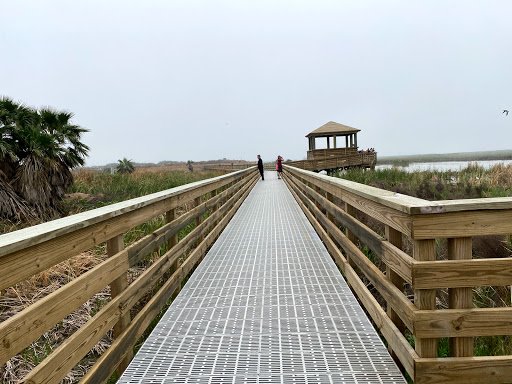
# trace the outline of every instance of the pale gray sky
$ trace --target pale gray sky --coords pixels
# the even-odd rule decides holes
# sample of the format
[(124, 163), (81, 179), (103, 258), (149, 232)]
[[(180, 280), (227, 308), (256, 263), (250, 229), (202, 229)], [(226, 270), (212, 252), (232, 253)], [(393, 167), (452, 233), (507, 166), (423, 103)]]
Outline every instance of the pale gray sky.
[(163, 160), (201, 160), (227, 158), (254, 160), (258, 153), (267, 161), (281, 154), (284, 158), (302, 159), (307, 151), (306, 134), (330, 120), (362, 129), (358, 142), (361, 147), (374, 147), (382, 155), (511, 149), (512, 115), (502, 115), (502, 109), (512, 109), (512, 2), (508, 0), (346, 1), (262, 1), (146, 1), (22, 1), (0, 0), (0, 48), (0, 93), (34, 106), (48, 105), (76, 113), (74, 122), (91, 130), (83, 139), (91, 148), (88, 165), (105, 164), (126, 156), (138, 162), (157, 162)]

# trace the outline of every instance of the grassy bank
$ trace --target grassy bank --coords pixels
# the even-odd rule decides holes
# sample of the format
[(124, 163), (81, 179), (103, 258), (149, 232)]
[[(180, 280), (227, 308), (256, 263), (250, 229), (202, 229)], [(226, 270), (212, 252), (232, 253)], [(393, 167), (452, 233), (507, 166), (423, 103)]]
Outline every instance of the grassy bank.
[[(62, 208), (68, 214), (72, 214), (171, 188), (185, 184), (217, 176), (223, 173), (213, 171), (192, 173), (188, 171), (159, 172), (139, 170), (132, 174), (104, 174), (87, 171), (80, 171), (75, 174), (75, 183), (67, 195)], [(35, 302), (55, 291), (100, 263), (107, 258), (105, 242), (92, 249), (67, 260), (27, 280), (7, 289), (0, 296), (0, 322), (6, 320)], [(106, 287), (13, 358), (0, 368), (0, 383), (16, 383), (91, 318), (105, 305), (110, 301), (110, 289)], [(62, 383), (77, 383), (98, 358), (112, 344), (112, 334), (110, 331), (91, 351), (65, 378)], [(161, 216), (142, 224), (125, 233), (124, 242), (127, 245), (149, 234), (164, 224), (165, 218)], [(133, 281), (167, 250), (168, 245), (164, 244), (128, 272), (129, 280)], [(132, 310), (132, 319), (163, 283), (159, 282), (153, 291), (146, 295)], [(5, 231), (18, 229), (27, 225), (18, 223), (4, 223), (3, 227)], [(181, 239), (194, 229), (196, 223), (191, 223), (177, 235)], [(142, 339), (136, 344), (137, 349), (157, 322), (154, 321)], [(178, 208), (177, 215), (182, 214), (192, 206)], [(113, 377), (110, 382), (116, 382)]]

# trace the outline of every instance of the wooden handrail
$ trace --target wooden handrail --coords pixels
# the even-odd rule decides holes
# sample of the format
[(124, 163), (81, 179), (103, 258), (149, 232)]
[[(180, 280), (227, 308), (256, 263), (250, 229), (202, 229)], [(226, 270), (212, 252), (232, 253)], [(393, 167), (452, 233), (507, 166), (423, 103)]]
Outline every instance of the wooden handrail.
[[(491, 336), (512, 335), (512, 308), (473, 308), (472, 288), (480, 286), (512, 285), (512, 258), (498, 259), (472, 259), (472, 236), (512, 234), (512, 198), (471, 199), (448, 201), (427, 201), (284, 165), (284, 178), (290, 190), (319, 235), (350, 285), (386, 339), (392, 355), (417, 383), (508, 383), (512, 374), (512, 356), (491, 356), (473, 357), (473, 338), (477, 336)], [(358, 210), (385, 225), (385, 233), (379, 233), (358, 220)], [(436, 260), (436, 241), (439, 237), (448, 239), (448, 260)], [(437, 358), (437, 339), (450, 338), (450, 358)], [(436, 291), (448, 288), (449, 309), (436, 309)], [(381, 270), (364, 255), (357, 244), (366, 246), (385, 264), (385, 271)], [(401, 249), (403, 235), (408, 236), (412, 245), (412, 257)], [(414, 303), (404, 296), (404, 280), (414, 290)], [(414, 335), (416, 351), (412, 348), (405, 334), (405, 326)], [(387, 303), (387, 311), (379, 305), (375, 292)], [(374, 288), (369, 291), (367, 280)]]
[[(215, 185), (219, 185), (230, 182), (244, 174), (247, 170), (243, 169), (229, 174), (187, 184), (166, 190), (106, 206), (48, 222), (1, 235), (0, 238), (0, 258), (5, 254), (14, 252), (66, 234), (81, 229), (89, 227), (99, 222), (128, 213), (170, 198), (175, 198), (188, 192), (196, 191), (196, 194), (206, 190), (214, 189)], [(173, 201), (170, 206), (175, 206), (179, 205), (179, 201)]]
[(512, 197), (489, 198), (469, 199), (452, 200), (430, 201), (413, 197), (342, 179), (335, 178), (283, 164), (284, 168), (293, 168), (293, 171), (306, 177), (319, 182), (329, 184), (341, 189), (359, 196), (405, 213), (418, 215), (480, 210), (495, 210), (512, 209)]

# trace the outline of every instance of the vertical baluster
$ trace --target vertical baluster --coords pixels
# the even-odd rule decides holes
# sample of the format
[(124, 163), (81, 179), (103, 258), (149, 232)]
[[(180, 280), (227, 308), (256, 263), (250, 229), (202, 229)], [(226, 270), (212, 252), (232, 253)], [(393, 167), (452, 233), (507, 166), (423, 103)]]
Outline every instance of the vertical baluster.
[[(448, 258), (452, 260), (468, 260), (472, 258), (472, 240), (471, 236), (466, 238), (452, 238), (448, 239)], [(449, 308), (457, 309), (472, 308), (473, 300), (473, 291), (471, 287), (465, 288), (449, 288)], [(450, 355), (454, 357), (468, 357), (473, 356), (473, 347), (474, 341), (473, 337), (461, 337), (459, 338), (450, 338)]]
[[(352, 216), (355, 216), (357, 209), (351, 205), (345, 202), (345, 209), (346, 213)], [(346, 235), (349, 240), (353, 243), (356, 244), (357, 242), (357, 238), (347, 227), (346, 231)], [(355, 263), (351, 260), (349, 255), (347, 253), (346, 257), (349, 264), (353, 267), (355, 267)]]
[[(219, 209), (219, 205), (217, 202), (212, 208), (212, 214), (218, 210)], [(211, 192), (211, 198), (214, 198), (217, 194), (217, 189), (216, 189)], [(214, 227), (218, 224), (218, 220), (216, 220), (213, 225)]]
[[(419, 261), (435, 261), (435, 239), (430, 239), (428, 240), (413, 240), (413, 258)], [(436, 289), (421, 289), (419, 290), (414, 290), (414, 300), (415, 304), (418, 309), (432, 310), (436, 308)], [(437, 357), (437, 338), (416, 338), (415, 343), (415, 347), (416, 351), (420, 357), (431, 358)]]
[[(315, 185), (314, 184), (314, 189), (317, 193), (321, 195), (322, 194), (321, 192), (321, 188)], [(315, 199), (315, 206), (320, 210), (322, 210), (322, 208), (321, 204), (317, 201)]]
[[(169, 223), (176, 219), (176, 208), (173, 209), (166, 212), (166, 223)], [(170, 249), (178, 243), (178, 234), (174, 234), (167, 242), (167, 246), (169, 250)], [(179, 266), (180, 264), (180, 259), (178, 259), (174, 264), (174, 265), (170, 267), (170, 272), (171, 274), (175, 272)], [(181, 284), (177, 289), (175, 294), (173, 298), (178, 294), (181, 289)]]
[[(334, 199), (334, 197), (331, 193), (327, 192), (326, 191), (326, 196), (327, 200), (331, 202), (332, 203)], [(334, 216), (329, 212), (327, 212), (327, 218), (334, 223), (335, 221)]]
[[(169, 223), (176, 219), (176, 208), (175, 208), (166, 212), (166, 223)], [(168, 249), (170, 249), (175, 245), (178, 243), (178, 235), (176, 234), (172, 236), (167, 242)]]
[[(388, 241), (395, 246), (400, 249), (402, 249), (402, 233), (387, 225), (385, 227), (385, 236)], [(399, 290), (403, 292), (404, 288), (404, 280), (386, 264), (386, 275), (387, 279), (391, 281)], [(392, 308), (388, 302), (387, 307), (387, 313), (389, 317), (403, 335), (405, 331), (405, 326), (403, 322), (400, 318)], [(404, 372), (404, 368), (396, 355), (390, 347), (387, 347), (392, 357), (395, 361), (402, 372)]]
[[(110, 286), (111, 290), (111, 297), (114, 298), (123, 292), (128, 287), (128, 278), (127, 272), (111, 282)], [(124, 235), (122, 234), (107, 241), (107, 255), (110, 257), (116, 254), (124, 249)], [(114, 326), (114, 339), (120, 336), (129, 325), (131, 321), (130, 313), (128, 310)], [(121, 375), (128, 365), (133, 356), (133, 352), (131, 349), (124, 359), (119, 363), (117, 370), (118, 375)]]
[[(201, 214), (200, 216), (196, 218), (195, 223), (197, 228), (203, 221), (203, 215)], [(201, 205), (201, 196), (198, 197), (194, 199), (195, 205), (197, 207)], [(204, 237), (202, 234), (201, 236), (199, 236), (196, 243), (196, 247), (203, 241)]]

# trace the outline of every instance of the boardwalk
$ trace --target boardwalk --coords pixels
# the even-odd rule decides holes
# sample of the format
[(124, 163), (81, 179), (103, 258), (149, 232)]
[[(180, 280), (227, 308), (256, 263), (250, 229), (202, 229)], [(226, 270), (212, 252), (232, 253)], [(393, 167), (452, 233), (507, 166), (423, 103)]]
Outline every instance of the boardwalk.
[(121, 378), (120, 383), (380, 383), (406, 383), (310, 224), (282, 180), (277, 180), (275, 174), (267, 172), (265, 181), (258, 183), (145, 343), (141, 348)]

